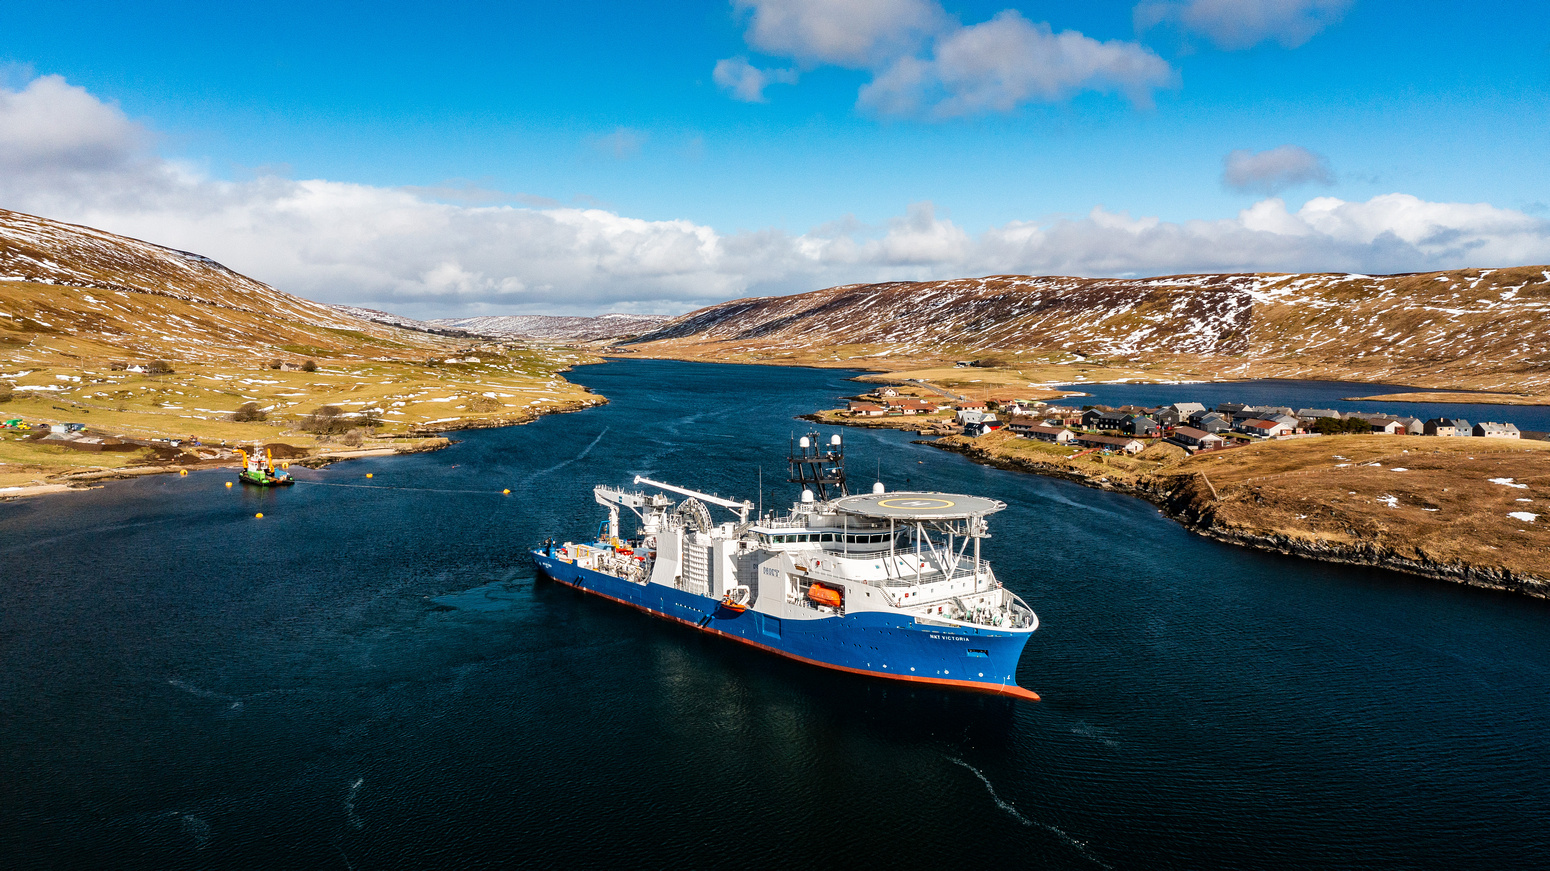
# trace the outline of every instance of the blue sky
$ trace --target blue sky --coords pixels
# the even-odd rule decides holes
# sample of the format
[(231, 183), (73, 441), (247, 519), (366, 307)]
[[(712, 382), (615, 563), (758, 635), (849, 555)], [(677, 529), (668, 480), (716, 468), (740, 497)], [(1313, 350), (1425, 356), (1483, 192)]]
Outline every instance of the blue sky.
[[(1223, 269), (1388, 271), (1549, 261), (1550, 4), (1385, 2), (1373, 0), (1199, 0), (1067, 3), (739, 0), (735, 3), (407, 4), (157, 4), (13, 4), (0, 15), (0, 120), (36, 133), (0, 133), (0, 204), (199, 250), (287, 290), (425, 315), (618, 308), (675, 311), (732, 296), (811, 289), (831, 283), (1019, 271), (1125, 275)], [(297, 253), (278, 216), (312, 227), (353, 224), (339, 254)], [(57, 167), (67, 132), (111, 157)], [(1274, 197), (1298, 223), (1242, 216)], [(420, 230), (414, 256), (404, 251), (408, 224)], [(769, 83), (738, 91), (749, 70)], [(70, 125), (48, 116), (70, 104)]]

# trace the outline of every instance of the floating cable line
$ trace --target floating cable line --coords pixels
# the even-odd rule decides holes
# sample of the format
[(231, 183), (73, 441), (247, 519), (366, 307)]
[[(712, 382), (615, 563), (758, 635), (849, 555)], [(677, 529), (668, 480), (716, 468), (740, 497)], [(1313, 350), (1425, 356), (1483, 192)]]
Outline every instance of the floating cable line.
[(389, 485), (372, 485), (317, 481), (312, 481), (297, 479), (297, 483), (318, 486), (322, 486), (380, 490), (386, 490), (451, 494), (486, 495), (498, 496), (507, 495), (497, 490), (462, 490), (431, 488), (408, 487)]

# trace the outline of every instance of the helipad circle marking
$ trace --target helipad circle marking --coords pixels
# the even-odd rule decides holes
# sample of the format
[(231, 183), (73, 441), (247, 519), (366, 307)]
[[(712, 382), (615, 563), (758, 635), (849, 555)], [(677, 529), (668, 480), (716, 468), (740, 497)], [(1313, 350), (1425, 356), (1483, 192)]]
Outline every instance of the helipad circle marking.
[(894, 508), (913, 510), (940, 510), (954, 507), (956, 503), (950, 500), (927, 498), (911, 498), (907, 499), (893, 499), (883, 500), (876, 503), (879, 507)]

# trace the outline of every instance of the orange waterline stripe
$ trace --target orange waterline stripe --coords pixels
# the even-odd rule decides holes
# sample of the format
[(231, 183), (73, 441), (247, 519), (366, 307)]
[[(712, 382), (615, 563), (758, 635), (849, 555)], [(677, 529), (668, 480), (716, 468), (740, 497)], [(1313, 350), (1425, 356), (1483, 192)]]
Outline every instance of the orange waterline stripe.
[(841, 666), (801, 656), (781, 649), (725, 632), (671, 615), (557, 578), (544, 572), (545, 576), (558, 583), (639, 610), (656, 617), (673, 621), (794, 660), (818, 667), (844, 672), (888, 679), (923, 683), (1007, 696), (1038, 702), (1041, 698), (1034, 692), (1016, 685), (1001, 685), (885, 672)]

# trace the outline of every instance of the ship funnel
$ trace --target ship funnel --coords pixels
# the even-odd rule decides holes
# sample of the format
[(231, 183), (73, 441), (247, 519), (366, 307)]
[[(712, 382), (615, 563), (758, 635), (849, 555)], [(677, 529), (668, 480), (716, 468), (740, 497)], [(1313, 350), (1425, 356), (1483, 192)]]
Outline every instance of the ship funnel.
[(801, 502), (804, 504), (812, 504), (815, 500), (812, 490), (804, 489), (801, 494)]
[(883, 494), (885, 490), (884, 484), (880, 481), (874, 483), (872, 490), (873, 494)]
[(806, 449), (811, 446), (811, 442), (807, 436), (802, 436), (799, 440), (798, 444), (800, 448)]
[(839, 434), (835, 434), (831, 436), (830, 445), (835, 446), (839, 446), (841, 443), (841, 438)]

